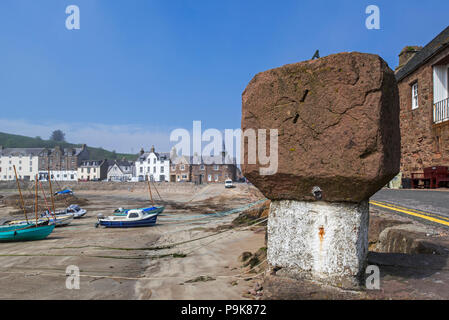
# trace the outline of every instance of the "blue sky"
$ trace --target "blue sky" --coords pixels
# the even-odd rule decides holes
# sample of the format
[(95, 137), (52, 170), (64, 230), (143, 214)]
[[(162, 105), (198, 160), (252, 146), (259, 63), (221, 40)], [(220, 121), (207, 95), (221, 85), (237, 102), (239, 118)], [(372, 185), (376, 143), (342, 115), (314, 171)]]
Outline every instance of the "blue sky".
[[(344, 51), (358, 51), (380, 54), (394, 70), (398, 61), (397, 55), (405, 45), (425, 45), (448, 25), (449, 0), (417, 1), (325, 1), (287, 0), (279, 1), (229, 0), (225, 1), (209, 0), (112, 0), (1, 0), (0, 5), (0, 66), (0, 131), (47, 138), (52, 130), (60, 128), (65, 131), (70, 142), (84, 143), (124, 152), (137, 152), (143, 145), (147, 150), (154, 143), (162, 152), (169, 149), (168, 134), (175, 128), (192, 129), (192, 120), (201, 120), (204, 128), (239, 128), (241, 120), (241, 94), (249, 81), (258, 72), (283, 65), (310, 59), (317, 48), (322, 56)], [(365, 25), (365, 8), (372, 4), (379, 6), (381, 11), (381, 30), (366, 30)], [(73, 4), (80, 8), (81, 30), (67, 31), (65, 7)]]

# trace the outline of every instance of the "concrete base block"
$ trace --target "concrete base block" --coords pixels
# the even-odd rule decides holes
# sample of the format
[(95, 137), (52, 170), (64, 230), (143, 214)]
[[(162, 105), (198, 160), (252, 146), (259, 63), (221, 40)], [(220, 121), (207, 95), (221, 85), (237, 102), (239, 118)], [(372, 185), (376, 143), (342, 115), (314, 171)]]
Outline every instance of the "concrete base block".
[(323, 283), (345, 288), (358, 288), (365, 272), (368, 247), (369, 203), (365, 201), (359, 204), (343, 203), (310, 202), (283, 200), (271, 202), (268, 226), (268, 261), (272, 267), (283, 268), (276, 274), (299, 278), (317, 280)]

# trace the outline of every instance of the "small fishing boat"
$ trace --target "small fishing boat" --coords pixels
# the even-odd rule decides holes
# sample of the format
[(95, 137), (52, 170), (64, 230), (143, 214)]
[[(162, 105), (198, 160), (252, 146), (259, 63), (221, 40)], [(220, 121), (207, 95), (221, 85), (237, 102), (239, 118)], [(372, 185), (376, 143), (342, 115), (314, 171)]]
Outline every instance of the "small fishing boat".
[[(144, 212), (151, 213), (160, 214), (164, 211), (165, 207), (161, 206), (155, 206), (147, 208), (143, 208), (135, 209), (136, 210), (143, 210)], [(115, 216), (127, 216), (128, 212), (134, 209), (129, 209), (119, 208), (115, 210), (113, 214)]]
[(73, 214), (75, 220), (76, 219), (80, 218), (83, 216), (87, 213), (87, 210), (80, 208), (80, 206), (76, 205), (70, 205), (67, 209), (59, 211), (56, 211), (56, 216), (64, 215), (69, 214)]
[(128, 211), (127, 215), (122, 217), (120, 216), (110, 216), (105, 218), (101, 215), (98, 216), (98, 221), (95, 226), (103, 226), (109, 228), (122, 228), (143, 227), (152, 226), (156, 224), (158, 214), (145, 211), (141, 209), (133, 209)]
[(25, 225), (27, 226), (19, 225), (13, 226), (2, 226), (0, 229), (0, 242), (30, 241), (35, 240), (40, 240), (44, 239), (50, 235), (54, 229), (55, 225), (38, 226), (34, 225)]

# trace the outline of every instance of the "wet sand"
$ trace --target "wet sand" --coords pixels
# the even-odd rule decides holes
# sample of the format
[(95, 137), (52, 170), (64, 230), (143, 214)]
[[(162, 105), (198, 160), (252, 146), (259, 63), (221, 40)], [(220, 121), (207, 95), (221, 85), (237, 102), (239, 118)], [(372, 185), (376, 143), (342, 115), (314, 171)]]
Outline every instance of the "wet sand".
[[(237, 217), (238, 213), (221, 217), (204, 215), (204, 213), (220, 212), (244, 206), (259, 199), (256, 191), (248, 185), (239, 185), (234, 189), (225, 189), (223, 185), (213, 185), (189, 188), (189, 186), (160, 188), (161, 196), (166, 209), (155, 227), (131, 229), (107, 229), (94, 227), (97, 214), (109, 215), (118, 207), (142, 207), (150, 205), (148, 191), (144, 187), (134, 188), (125, 185), (117, 190), (107, 190), (83, 188), (74, 189), (76, 197), (88, 199), (88, 214), (81, 219), (74, 220), (69, 226), (57, 228), (46, 240), (30, 242), (0, 243), (0, 299), (245, 299), (243, 293), (253, 286), (256, 279), (248, 280), (248, 274), (240, 275), (244, 270), (237, 258), (244, 251), (254, 252), (264, 245), (264, 233), (243, 228), (221, 232), (212, 231), (216, 226), (227, 224)], [(79, 266), (81, 277), (79, 290), (66, 289), (66, 268), (71, 265)], [(7, 217), (12, 208), (3, 207), (0, 218)], [(6, 197), (15, 191), (0, 190), (0, 194)], [(164, 249), (154, 250), (154, 247), (172, 246)]]

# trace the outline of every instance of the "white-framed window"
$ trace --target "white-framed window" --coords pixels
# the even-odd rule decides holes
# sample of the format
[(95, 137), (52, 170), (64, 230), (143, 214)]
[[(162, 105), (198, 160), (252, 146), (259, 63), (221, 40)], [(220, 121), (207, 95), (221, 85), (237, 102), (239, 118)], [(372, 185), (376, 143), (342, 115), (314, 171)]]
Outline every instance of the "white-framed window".
[(205, 166), (203, 165), (201, 165), (200, 168), (200, 170), (205, 170)]
[(412, 92), (412, 110), (417, 109), (419, 107), (418, 98), (418, 82), (417, 82), (411, 85), (413, 86), (411, 88)]
[(219, 170), (219, 165), (214, 165), (214, 170), (217, 171)]

